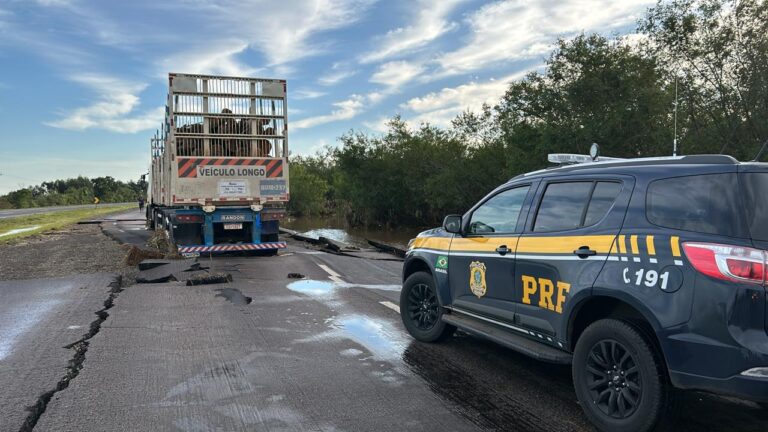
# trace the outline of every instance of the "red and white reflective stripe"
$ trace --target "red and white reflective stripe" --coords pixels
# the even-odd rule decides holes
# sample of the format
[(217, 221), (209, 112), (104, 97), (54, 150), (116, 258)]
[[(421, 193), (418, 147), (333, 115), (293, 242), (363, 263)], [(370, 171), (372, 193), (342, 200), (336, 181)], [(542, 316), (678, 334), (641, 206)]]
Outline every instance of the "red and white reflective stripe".
[(283, 249), (287, 248), (287, 243), (283, 242), (270, 242), (272, 243), (250, 244), (226, 245), (202, 246), (179, 246), (178, 249), (180, 253), (209, 252), (243, 251), (250, 250), (262, 250)]

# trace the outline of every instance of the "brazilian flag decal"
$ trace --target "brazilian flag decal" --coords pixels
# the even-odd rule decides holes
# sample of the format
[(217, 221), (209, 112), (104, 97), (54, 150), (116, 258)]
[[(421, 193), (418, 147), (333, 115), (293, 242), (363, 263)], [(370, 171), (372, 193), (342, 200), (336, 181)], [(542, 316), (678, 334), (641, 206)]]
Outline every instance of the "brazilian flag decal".
[(447, 269), (448, 267), (448, 258), (445, 256), (438, 256), (436, 263), (436, 269)]

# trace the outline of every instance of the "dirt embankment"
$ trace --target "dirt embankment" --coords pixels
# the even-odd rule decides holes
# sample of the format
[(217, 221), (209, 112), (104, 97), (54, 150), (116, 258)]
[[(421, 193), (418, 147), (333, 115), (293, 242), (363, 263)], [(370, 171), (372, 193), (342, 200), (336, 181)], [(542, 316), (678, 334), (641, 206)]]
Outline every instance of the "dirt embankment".
[(120, 244), (104, 235), (98, 225), (75, 225), (53, 232), (47, 232), (0, 245), (0, 280), (43, 278), (80, 274), (107, 272), (119, 273), (129, 277), (135, 269), (127, 266), (123, 263), (126, 251)]

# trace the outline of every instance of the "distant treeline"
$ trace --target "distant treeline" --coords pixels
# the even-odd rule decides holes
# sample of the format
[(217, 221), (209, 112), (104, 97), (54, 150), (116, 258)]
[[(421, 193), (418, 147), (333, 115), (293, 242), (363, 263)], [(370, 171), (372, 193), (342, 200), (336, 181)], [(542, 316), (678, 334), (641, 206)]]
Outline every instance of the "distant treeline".
[(110, 177), (99, 177), (91, 179), (82, 176), (76, 178), (46, 182), (39, 185), (16, 190), (0, 197), (0, 208), (22, 208), (65, 205), (90, 204), (94, 202), (94, 197), (98, 197), (101, 203), (124, 202), (134, 201), (146, 195), (146, 182), (123, 182)]
[(587, 153), (592, 142), (600, 143), (602, 155), (617, 157), (671, 156), (675, 127), (674, 108), (677, 91), (677, 133), (679, 154), (726, 153), (742, 160), (751, 160), (768, 138), (768, 1), (680, 0), (656, 4), (637, 25), (640, 36), (609, 38), (598, 35), (584, 35), (568, 40), (559, 40), (541, 73), (531, 73), (519, 81), (510, 83), (505, 95), (493, 106), (486, 106), (479, 112), (466, 112), (454, 119), (450, 128), (440, 128), (425, 124), (412, 130), (398, 117), (392, 118), (384, 135), (369, 135), (351, 131), (340, 138), (340, 147), (328, 149), (311, 157), (293, 157), (291, 168), (291, 210), (296, 214), (341, 213), (353, 224), (408, 225), (436, 225), (446, 213), (463, 212), (495, 187), (518, 174), (548, 166), (547, 153)]

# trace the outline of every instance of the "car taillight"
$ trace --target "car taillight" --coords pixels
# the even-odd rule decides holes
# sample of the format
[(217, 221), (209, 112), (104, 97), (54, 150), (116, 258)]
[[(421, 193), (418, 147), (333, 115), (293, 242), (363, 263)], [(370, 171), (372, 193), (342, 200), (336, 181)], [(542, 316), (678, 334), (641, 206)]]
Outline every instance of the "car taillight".
[(704, 274), (718, 279), (741, 282), (762, 284), (765, 279), (766, 260), (768, 255), (765, 251), (748, 247), (706, 243), (697, 243), (687, 242), (682, 244), (686, 256), (696, 270)]

